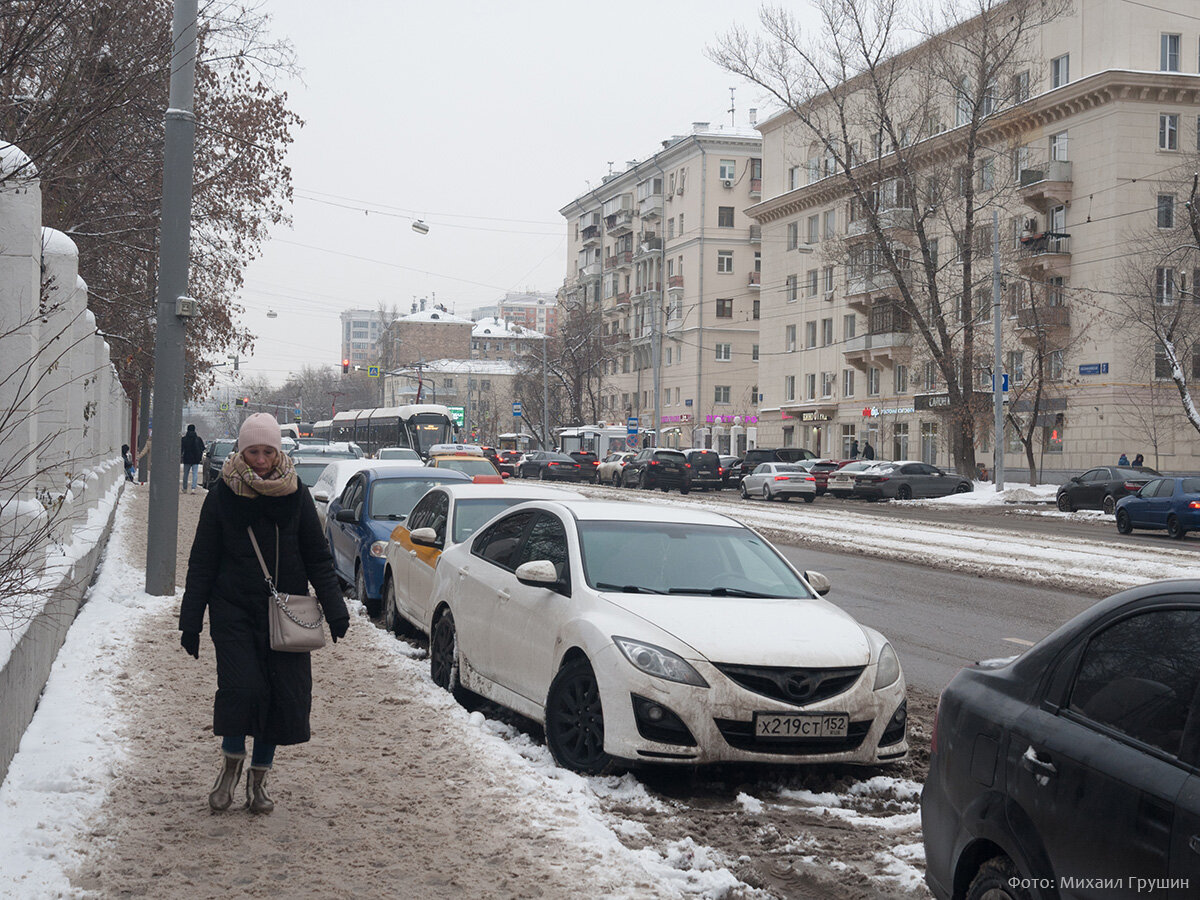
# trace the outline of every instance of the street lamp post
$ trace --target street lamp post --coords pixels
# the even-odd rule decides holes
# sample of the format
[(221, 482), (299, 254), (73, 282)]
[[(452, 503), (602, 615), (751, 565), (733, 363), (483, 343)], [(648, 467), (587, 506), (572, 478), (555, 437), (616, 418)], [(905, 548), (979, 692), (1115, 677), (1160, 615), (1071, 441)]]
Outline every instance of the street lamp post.
[(547, 352), (548, 334), (543, 333), (542, 338), (542, 379), (543, 395), (542, 418), (543, 440), (543, 449), (549, 449), (548, 384), (548, 371)]

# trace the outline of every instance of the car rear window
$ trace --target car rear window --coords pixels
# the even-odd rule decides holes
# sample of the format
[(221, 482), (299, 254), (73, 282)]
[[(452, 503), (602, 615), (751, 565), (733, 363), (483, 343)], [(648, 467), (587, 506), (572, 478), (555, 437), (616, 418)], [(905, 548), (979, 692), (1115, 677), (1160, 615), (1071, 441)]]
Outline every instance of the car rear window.
[(839, 464), (832, 462), (818, 462), (811, 465), (810, 470), (814, 472), (820, 471), (824, 472), (833, 471), (839, 468)]
[(218, 457), (228, 455), (232, 450), (235, 445), (235, 441), (215, 441), (211, 454), (211, 455)]
[(680, 463), (685, 464), (687, 460), (683, 453), (676, 451), (661, 450), (655, 452), (654, 457), (660, 460), (667, 460)]
[(442, 457), (437, 459), (436, 468), (458, 471), (471, 476), (480, 475), (494, 475), (499, 474), (491, 461), (484, 457)]
[(690, 459), (693, 464), (697, 464), (719, 466), (720, 464), (719, 456), (715, 452), (709, 451), (703, 451), (690, 454)]
[(1184, 478), (1182, 481), (1182, 493), (1200, 493), (1200, 478)]

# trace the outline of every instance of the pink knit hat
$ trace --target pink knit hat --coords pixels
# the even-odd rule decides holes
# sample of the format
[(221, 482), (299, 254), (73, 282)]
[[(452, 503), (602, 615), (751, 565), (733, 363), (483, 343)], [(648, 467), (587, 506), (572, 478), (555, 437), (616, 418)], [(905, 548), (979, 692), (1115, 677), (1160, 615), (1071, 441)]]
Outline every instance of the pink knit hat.
[(280, 425), (272, 415), (260, 412), (250, 415), (241, 426), (238, 437), (238, 450), (244, 450), (252, 446), (261, 445), (273, 447), (278, 451), (282, 450)]

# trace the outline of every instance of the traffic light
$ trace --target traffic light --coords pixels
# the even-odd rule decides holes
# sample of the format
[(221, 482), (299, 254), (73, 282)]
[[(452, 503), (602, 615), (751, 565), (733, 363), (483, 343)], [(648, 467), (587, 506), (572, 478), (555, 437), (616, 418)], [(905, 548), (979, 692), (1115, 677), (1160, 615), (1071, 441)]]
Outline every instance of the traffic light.
[(250, 400), (248, 397), (244, 397), (243, 399), (242, 397), (242, 405), (248, 407), (250, 404)]
[(344, 374), (349, 372), (350, 363), (350, 359), (342, 359), (342, 370)]

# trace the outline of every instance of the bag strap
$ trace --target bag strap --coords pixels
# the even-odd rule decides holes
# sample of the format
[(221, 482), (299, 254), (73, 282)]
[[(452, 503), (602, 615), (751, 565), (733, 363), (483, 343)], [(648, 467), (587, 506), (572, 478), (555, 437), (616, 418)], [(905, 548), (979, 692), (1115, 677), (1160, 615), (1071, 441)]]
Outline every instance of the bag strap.
[[(254, 532), (251, 526), (247, 526), (247, 530), (254, 550), (266, 580), (273, 593), (276, 590), (274, 581), (268, 570)], [(279, 541), (278, 530), (278, 526), (276, 526), (276, 574), (278, 571), (278, 545)]]

